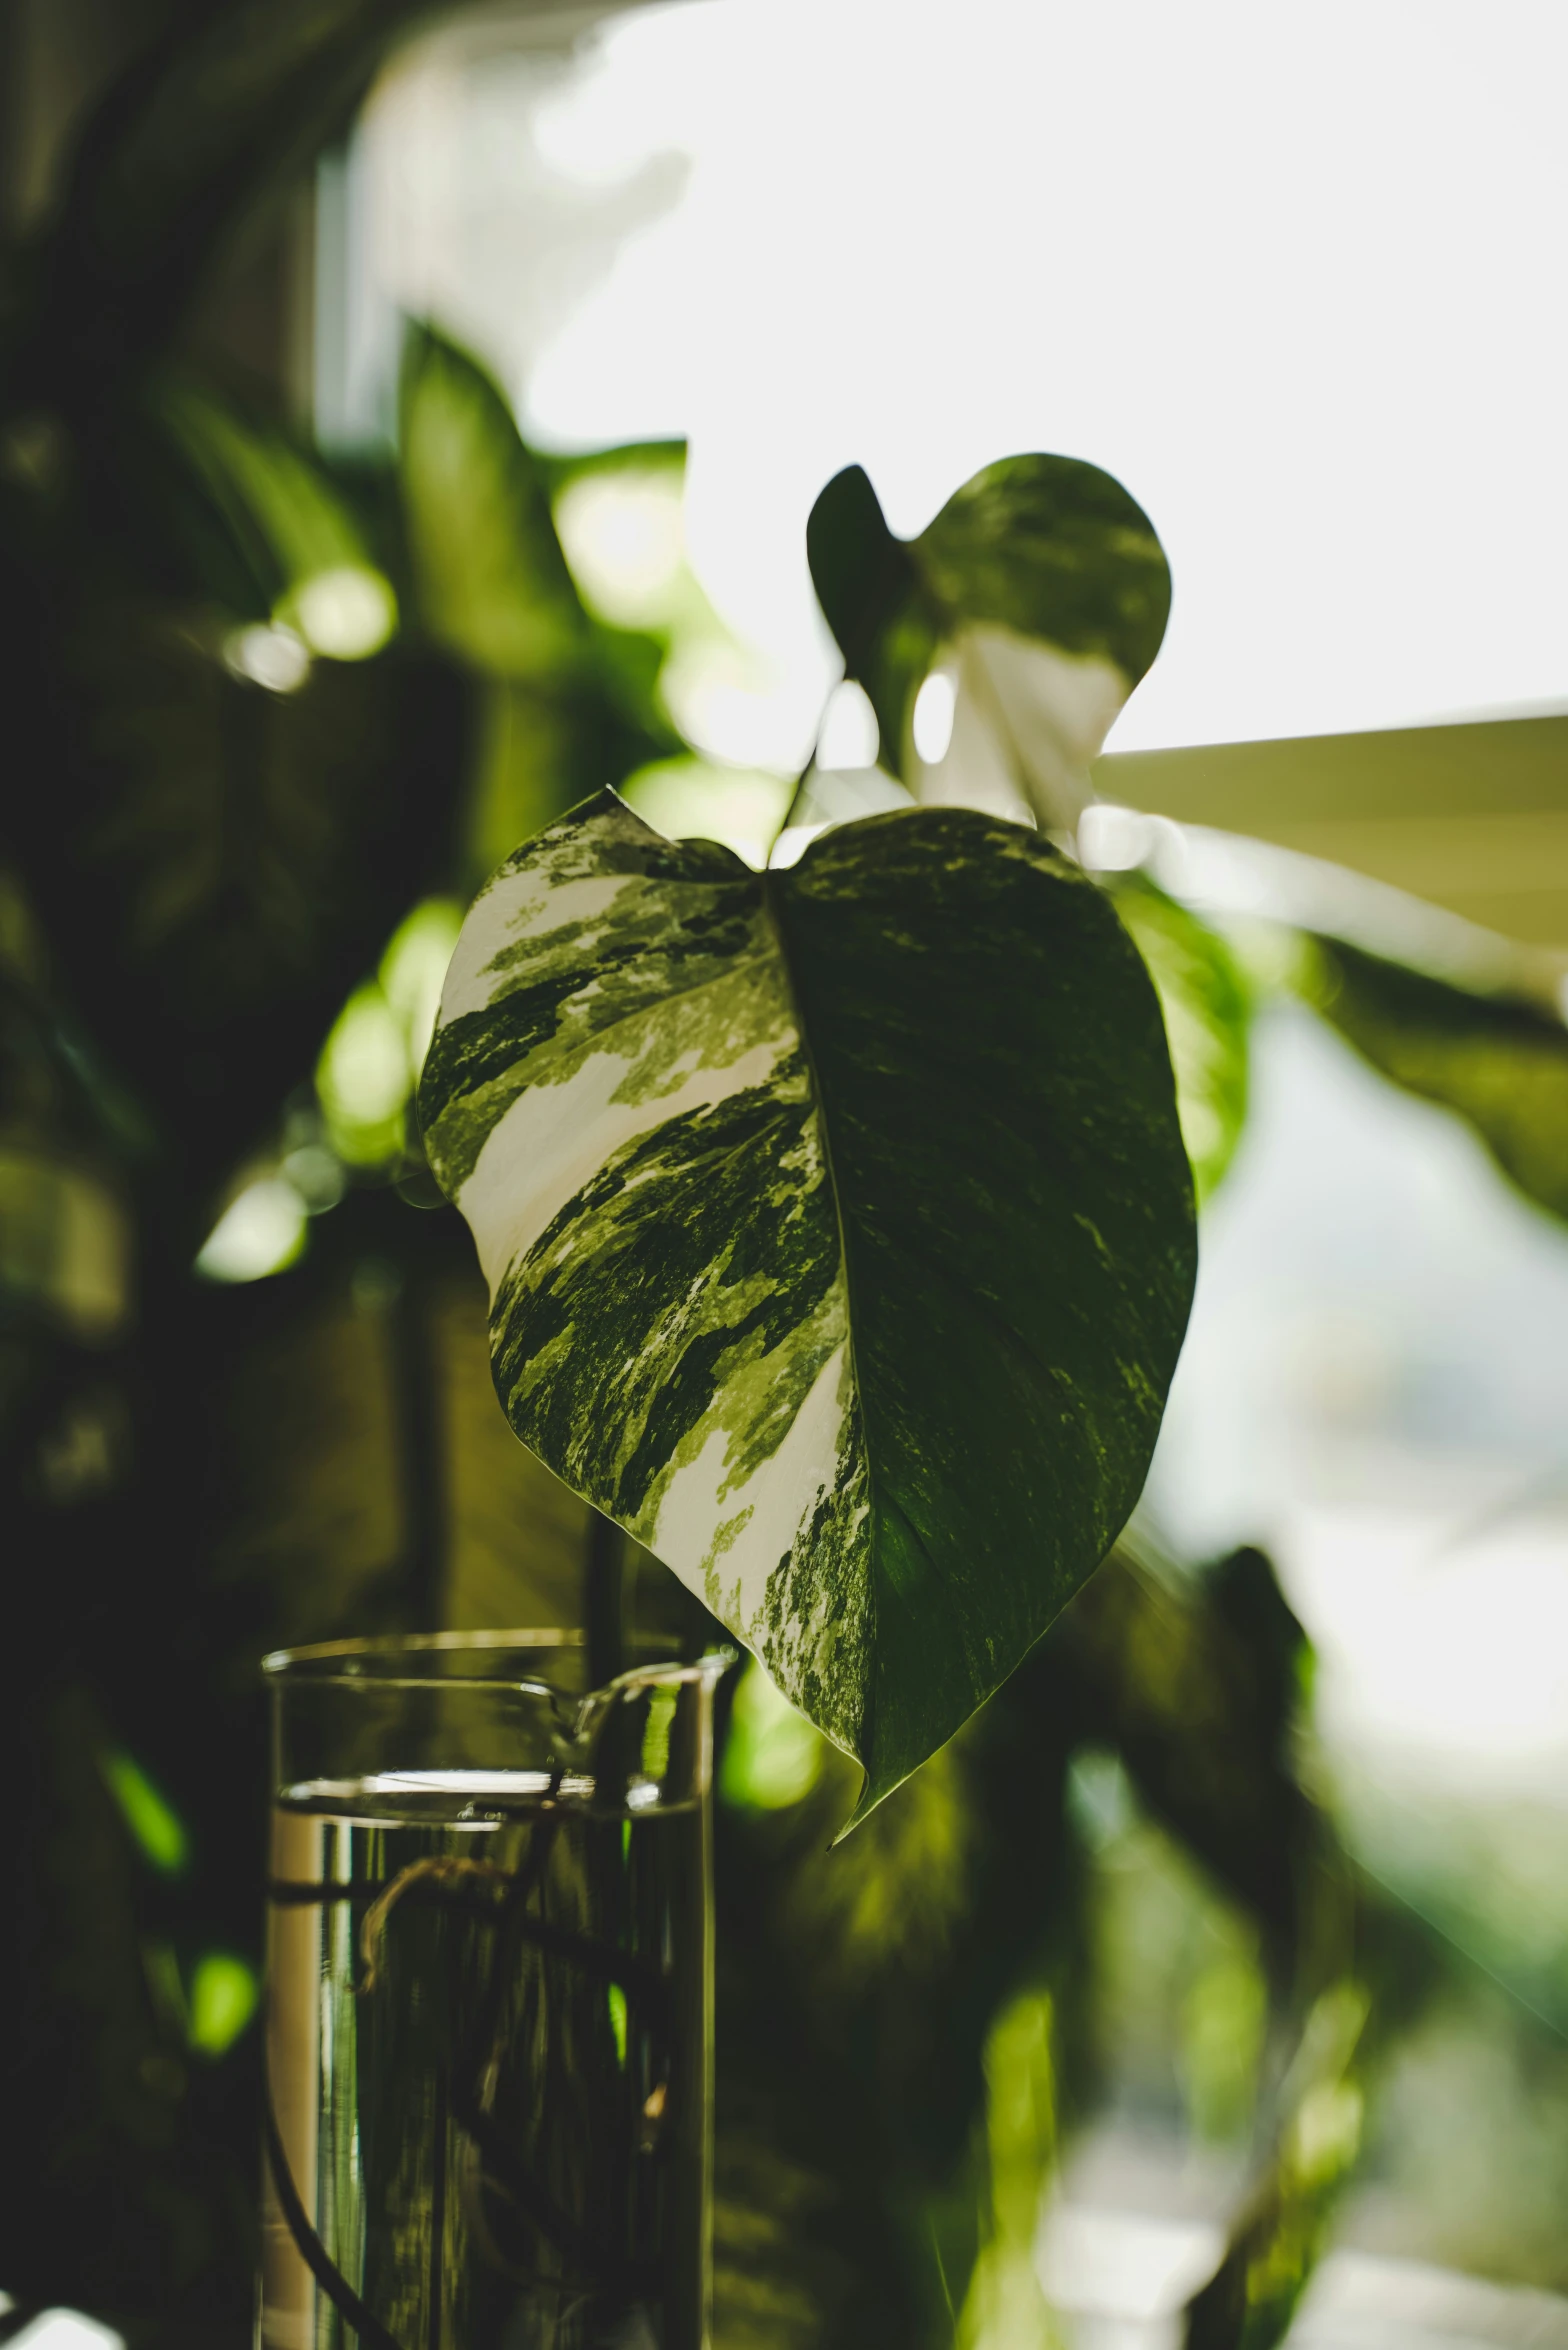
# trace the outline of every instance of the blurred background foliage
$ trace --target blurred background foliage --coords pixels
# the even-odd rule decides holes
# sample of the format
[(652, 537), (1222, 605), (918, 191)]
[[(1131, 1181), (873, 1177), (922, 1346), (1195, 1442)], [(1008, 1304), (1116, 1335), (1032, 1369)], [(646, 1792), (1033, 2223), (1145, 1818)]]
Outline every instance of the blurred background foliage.
[[(682, 446), (657, 442), (565, 458), (530, 450), (483, 362), (423, 323), (408, 326), (395, 434), (383, 458), (324, 453), (256, 354), (244, 302), (293, 190), (416, 12), (402, 0), (220, 0), (108, 19), (124, 59), (79, 121), (56, 204), (7, 251), (0, 321), (0, 586), (8, 778), (0, 837), (0, 1423), (14, 1626), (0, 1669), (9, 1890), (0, 2013), (11, 2182), (0, 2213), (0, 2278), (24, 2307), (72, 2301), (148, 2345), (248, 2339), (257, 2159), (258, 1864), (265, 1771), (257, 1658), (267, 1647), (350, 1632), (578, 1619), (589, 1514), (512, 1440), (490, 1388), (484, 1297), (465, 1232), (424, 1168), (411, 1098), (462, 906), (516, 840), (608, 781), (665, 830), (714, 833), (760, 863), (786, 817), (792, 781), (705, 759), (679, 729), (682, 667), (725, 637), (681, 550)], [(1310, 1650), (1261, 1552), (1180, 1564), (1134, 1533), (984, 1714), (839, 1849), (850, 1768), (748, 1668), (731, 1687), (719, 1807), (720, 2350), (849, 2344), (1019, 2350), (1058, 2339), (1035, 2255), (1041, 2198), (1087, 2120), (1185, 2147), (1230, 2217), (1189, 2300), (1193, 2350), (1278, 2339), (1367, 2133), (1422, 2143), (1423, 2034), (1460, 2070), (1500, 2044), (1536, 2094), (1534, 2274), (1568, 2285), (1555, 2211), (1568, 2170), (1561, 1937), (1538, 1931), (1533, 1959), (1496, 1909), (1397, 1898), (1339, 1843), (1310, 1734)], [(1346, 939), (1203, 920), (1134, 855), (1104, 873), (1162, 994), (1200, 1195), (1221, 1185), (1248, 1111), (1248, 1027), (1258, 1002), (1293, 988), (1392, 1081), (1457, 1111), (1532, 1200), (1563, 1214), (1563, 1026), (1529, 991), (1416, 970)], [(625, 1606), (643, 1628), (694, 1647), (710, 1627), (652, 1560), (627, 1558)], [(1486, 2180), (1464, 2205), (1484, 2260)]]

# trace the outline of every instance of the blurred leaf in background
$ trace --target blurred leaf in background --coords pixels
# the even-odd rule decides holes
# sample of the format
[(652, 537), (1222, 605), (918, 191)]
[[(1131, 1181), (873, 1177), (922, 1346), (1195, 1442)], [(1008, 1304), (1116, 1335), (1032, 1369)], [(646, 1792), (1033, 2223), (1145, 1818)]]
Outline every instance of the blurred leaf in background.
[[(472, 888), (514, 847), (588, 793), (682, 747), (656, 697), (667, 644), (657, 635), (614, 627), (592, 616), (583, 603), (558, 536), (547, 471), (526, 447), (499, 389), (476, 361), (428, 329), (413, 328), (408, 337), (402, 381), (399, 478), (417, 610), (430, 637), (467, 666), (481, 684), (482, 745), (464, 876)], [(560, 493), (564, 509), (579, 507), (598, 474), (580, 471)], [(592, 538), (579, 522), (579, 542)]]
[(1338, 939), (1314, 939), (1303, 985), (1311, 1001), (1366, 1059), (1397, 1085), (1454, 1111), (1473, 1128), (1503, 1171), (1523, 1194), (1558, 1217), (1568, 1216), (1568, 1027), (1535, 1001), (1465, 989)]
[(1175, 1077), (1183, 1142), (1192, 1166), (1200, 1209), (1223, 1180), (1241, 1136), (1247, 1113), (1251, 992), (1241, 965), (1221, 935), (1141, 874), (1118, 878), (1113, 893), (1118, 910), (1146, 962), (1160, 998)]

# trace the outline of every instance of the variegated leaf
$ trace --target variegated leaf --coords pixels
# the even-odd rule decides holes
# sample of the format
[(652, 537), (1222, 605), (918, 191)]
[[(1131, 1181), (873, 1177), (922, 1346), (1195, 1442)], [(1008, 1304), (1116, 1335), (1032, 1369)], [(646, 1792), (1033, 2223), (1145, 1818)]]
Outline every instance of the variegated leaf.
[[(1170, 608), (1170, 574), (1149, 518), (1119, 482), (1093, 465), (1060, 456), (1027, 453), (990, 464), (957, 491), (923, 532), (907, 543), (891, 534), (869, 479), (859, 466), (848, 467), (823, 488), (808, 523), (808, 551), (816, 592), (845, 657), (846, 675), (864, 684), (878, 716), (882, 759), (924, 804), (968, 805), (1050, 830), (1070, 829), (1090, 796), (1089, 768), (1117, 714), (1158, 653)], [(944, 676), (954, 705), (950, 739), (936, 751), (923, 748), (913, 716), (921, 688), (935, 672)]]
[(426, 1145), (439, 1177), (472, 1226), (490, 1288), (496, 1385), (515, 1430), (562, 1478), (644, 1542), (756, 1651), (787, 1693), (866, 1769), (866, 1805), (898, 1783), (996, 1687), (1103, 1556), (1140, 1490), (1188, 1312), (1195, 1262), (1192, 1198), (1158, 1008), (1142, 964), (1101, 892), (1031, 831), (964, 810), (904, 810), (834, 829), (789, 870), (757, 874), (715, 843), (664, 840), (607, 792), (516, 852), (474, 905), (452, 964), (421, 1093)]

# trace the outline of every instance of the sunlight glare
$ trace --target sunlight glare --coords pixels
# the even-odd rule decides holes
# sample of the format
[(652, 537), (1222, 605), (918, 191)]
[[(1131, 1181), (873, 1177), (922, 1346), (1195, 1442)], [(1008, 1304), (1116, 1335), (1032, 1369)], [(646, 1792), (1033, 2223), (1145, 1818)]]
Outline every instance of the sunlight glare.
[(656, 470), (618, 469), (572, 481), (557, 500), (555, 520), (571, 570), (587, 600), (606, 620), (625, 627), (646, 627), (665, 619), (684, 555), (680, 476), (672, 467)]
[(828, 701), (818, 738), (816, 764), (825, 769), (855, 770), (873, 767), (878, 759), (880, 736), (874, 709), (862, 686), (848, 678), (836, 688)]
[(927, 676), (917, 695), (912, 716), (912, 732), (915, 751), (924, 764), (935, 766), (945, 758), (951, 742), (956, 704), (956, 685), (952, 675), (937, 669)]
[[(1150, 514), (1170, 557), (1177, 595), (1164, 654), (1114, 730), (1118, 749), (1395, 725), (1482, 707), (1568, 701), (1568, 579), (1552, 554), (1568, 519), (1568, 447), (1558, 417), (1568, 318), (1552, 296), (1568, 182), (1555, 105), (1568, 65), (1568, 12), (1528, 0), (1425, 12), (1339, 0), (1314, 13), (1207, 0), (1179, 13), (1144, 0), (1113, 10), (1021, 11), (1008, 0), (977, 0), (961, 19), (913, 0), (893, 37), (875, 0), (757, 0), (743, 9), (679, 6), (632, 12), (606, 28), (547, 135), (562, 166), (624, 179), (660, 141), (692, 159), (685, 195), (632, 236), (535, 363), (522, 395), (526, 419), (545, 441), (572, 448), (680, 431), (691, 438), (687, 527), (693, 565), (725, 621), (786, 666), (825, 661), (800, 542), (812, 498), (842, 464), (864, 463), (900, 536), (918, 532), (959, 483), (998, 454), (1036, 448), (1088, 459), (1118, 477)], [(1043, 92), (1053, 93), (1051, 138), (1038, 136)], [(933, 284), (942, 286), (941, 334), (929, 334)], [(874, 271), (846, 263), (874, 241)]]

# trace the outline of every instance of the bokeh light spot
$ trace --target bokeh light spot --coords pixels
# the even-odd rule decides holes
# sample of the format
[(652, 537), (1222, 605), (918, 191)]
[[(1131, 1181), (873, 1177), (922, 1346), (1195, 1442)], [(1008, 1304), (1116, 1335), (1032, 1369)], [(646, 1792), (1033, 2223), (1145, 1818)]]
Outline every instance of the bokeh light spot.
[(291, 599), (291, 615), (307, 645), (319, 655), (343, 662), (371, 657), (388, 642), (397, 624), (397, 602), (391, 586), (382, 574), (366, 566), (344, 565), (316, 574), (296, 589)]
[(223, 651), (224, 664), (235, 677), (280, 695), (297, 690), (307, 679), (311, 666), (309, 650), (293, 628), (280, 624), (250, 626), (233, 632), (225, 641)]
[(190, 1982), (188, 2039), (193, 2048), (211, 2057), (221, 2056), (238, 2039), (255, 2015), (260, 1990), (254, 1970), (238, 1956), (215, 1950), (198, 1959)]
[(182, 1872), (190, 1857), (189, 1837), (182, 1821), (134, 1759), (122, 1750), (109, 1750), (100, 1757), (101, 1772), (126, 1824), (145, 1858), (158, 1873), (173, 1876)]
[(939, 669), (926, 677), (917, 695), (912, 716), (912, 735), (917, 756), (927, 765), (935, 765), (945, 758), (951, 742), (956, 704), (956, 688), (951, 676)]
[(282, 1271), (298, 1259), (306, 1242), (306, 1208), (297, 1190), (282, 1174), (269, 1174), (247, 1184), (225, 1208), (194, 1261), (202, 1278), (222, 1283), (247, 1283)]

